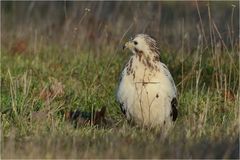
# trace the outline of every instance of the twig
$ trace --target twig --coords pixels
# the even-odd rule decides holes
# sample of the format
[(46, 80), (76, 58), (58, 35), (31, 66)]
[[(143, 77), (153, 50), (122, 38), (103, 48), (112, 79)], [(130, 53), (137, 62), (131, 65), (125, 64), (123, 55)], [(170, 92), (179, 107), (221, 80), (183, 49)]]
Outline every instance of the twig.
[(236, 64), (235, 66), (234, 61), (231, 55), (230, 54), (230, 53), (225, 43), (224, 42), (222, 37), (214, 21), (213, 20), (213, 25), (222, 43), (227, 52), (228, 55), (231, 61), (231, 62), (235, 68), (236, 69), (237, 69)]

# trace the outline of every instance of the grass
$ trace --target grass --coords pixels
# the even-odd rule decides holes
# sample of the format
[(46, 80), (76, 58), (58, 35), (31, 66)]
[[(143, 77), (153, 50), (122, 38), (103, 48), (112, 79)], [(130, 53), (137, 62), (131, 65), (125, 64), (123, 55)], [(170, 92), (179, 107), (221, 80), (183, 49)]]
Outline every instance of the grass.
[[(180, 114), (173, 128), (167, 137), (163, 138), (160, 132), (128, 125), (121, 112), (115, 99), (115, 95), (121, 70), (130, 55), (119, 50), (101, 50), (103, 54), (99, 55), (90, 50), (78, 52), (70, 49), (63, 49), (48, 46), (40, 49), (34, 54), (23, 52), (15, 55), (10, 51), (2, 49), (1, 54), (1, 129), (2, 133), (1, 150), (3, 158), (239, 158), (239, 74), (237, 50), (228, 51), (224, 50), (214, 54), (209, 50), (196, 50), (191, 54), (178, 54), (165, 51), (161, 53), (162, 60), (169, 68), (177, 85), (179, 96), (179, 110)], [(76, 128), (66, 118), (63, 113), (68, 111), (77, 109), (90, 112), (106, 106), (107, 111), (106, 116), (107, 124), (101, 125), (84, 124)], [(229, 55), (234, 62), (230, 63)]]
[[(1, 23), (1, 90), (1, 158), (109, 158), (142, 158), (146, 159), (155, 158), (239, 158), (239, 124), (240, 88), (239, 79), (240, 75), (239, 60), (239, 27), (238, 23), (239, 15), (239, 3), (234, 2), (124, 2), (117, 2), (6, 2), (2, 2)], [(153, 130), (128, 124), (121, 112), (115, 97), (120, 72), (131, 54), (120, 51), (119, 43), (124, 43), (126, 39), (141, 31), (155, 36), (160, 45), (161, 53), (161, 61), (167, 65), (173, 77), (178, 89), (179, 115), (175, 124), (166, 137), (158, 130)], [(106, 124), (80, 123), (76, 126), (66, 114), (78, 110), (90, 113), (106, 106)]]

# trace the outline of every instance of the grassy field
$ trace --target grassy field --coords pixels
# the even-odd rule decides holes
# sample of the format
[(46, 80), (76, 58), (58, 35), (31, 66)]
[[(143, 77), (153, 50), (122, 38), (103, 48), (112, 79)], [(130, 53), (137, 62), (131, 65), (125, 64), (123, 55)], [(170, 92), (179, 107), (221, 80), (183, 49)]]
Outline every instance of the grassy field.
[[(179, 105), (180, 115), (174, 127), (167, 138), (163, 138), (159, 132), (132, 126), (125, 121), (115, 100), (115, 94), (121, 69), (130, 55), (119, 50), (99, 56), (89, 52), (78, 52), (47, 47), (35, 54), (12, 54), (8, 51), (2, 51), (1, 62), (1, 97), (2, 143), (2, 157), (7, 158), (112, 158), (235, 158), (239, 156), (239, 111), (239, 78), (239, 71), (237, 54), (230, 53), (235, 63), (229, 63), (229, 55), (225, 52), (211, 56), (210, 52), (202, 53), (196, 53), (186, 56), (180, 55), (175, 57), (170, 53), (162, 53), (163, 60), (169, 67), (178, 86), (179, 94)], [(76, 127), (67, 119), (64, 113), (78, 109), (82, 111), (90, 112), (94, 109), (100, 109), (106, 107), (106, 124), (100, 125), (83, 124)]]
[[(186, 2), (102, 2), (35, 2), (2, 2), (1, 21), (1, 107), (0, 111), (1, 119), (1, 158), (145, 158), (239, 158), (239, 125), (240, 88), (239, 79), (240, 75), (239, 36), (239, 7), (237, 2), (206, 3)], [(128, 123), (121, 112), (115, 97), (120, 73), (131, 54), (128, 50), (123, 52), (121, 48), (125, 41), (135, 34), (143, 32), (156, 36), (161, 52), (161, 61), (167, 65), (177, 86), (179, 105), (179, 115), (174, 126), (169, 132), (167, 136), (163, 135), (160, 130), (156, 130), (135, 126)], [(79, 111), (82, 113), (82, 118), (75, 118), (70, 115)], [(99, 111), (106, 107), (106, 114), (100, 114), (100, 119), (96, 118)]]

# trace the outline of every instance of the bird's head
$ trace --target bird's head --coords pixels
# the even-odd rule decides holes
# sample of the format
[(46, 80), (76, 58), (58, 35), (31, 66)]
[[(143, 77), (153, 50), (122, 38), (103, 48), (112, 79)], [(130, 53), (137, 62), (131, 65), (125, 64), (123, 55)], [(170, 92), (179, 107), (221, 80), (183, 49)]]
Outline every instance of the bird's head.
[(135, 54), (143, 53), (144, 54), (159, 54), (159, 52), (156, 41), (148, 35), (144, 34), (139, 34), (134, 37), (134, 38), (124, 44), (123, 49), (127, 48)]

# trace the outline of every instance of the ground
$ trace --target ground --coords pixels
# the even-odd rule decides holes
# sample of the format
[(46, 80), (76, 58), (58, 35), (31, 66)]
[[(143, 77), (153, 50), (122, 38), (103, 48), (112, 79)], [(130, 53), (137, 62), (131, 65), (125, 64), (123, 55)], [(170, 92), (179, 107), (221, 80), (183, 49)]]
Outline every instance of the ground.
[[(224, 50), (216, 54), (208, 50), (201, 52), (195, 50), (191, 53), (179, 55), (166, 51), (161, 52), (161, 59), (169, 68), (177, 85), (179, 96), (179, 116), (174, 127), (167, 136), (163, 137), (160, 131), (134, 126), (126, 121), (116, 101), (115, 95), (121, 70), (131, 54), (125, 53), (119, 49), (101, 51), (105, 53), (100, 55), (91, 50), (81, 51), (62, 49), (47, 46), (34, 53), (21, 51), (17, 53), (10, 50), (1, 50), (1, 127), (2, 133), (1, 150), (3, 158), (235, 158), (239, 157), (239, 77), (238, 56), (234, 51)], [(77, 110), (88, 112), (102, 108), (106, 106), (106, 124), (100, 125), (87, 124), (73, 125), (66, 116), (66, 112)]]

